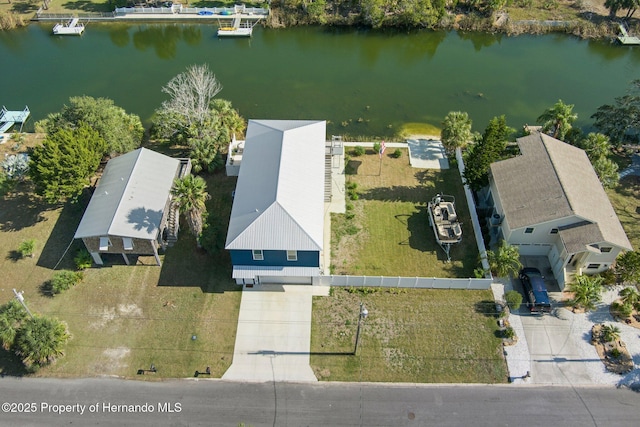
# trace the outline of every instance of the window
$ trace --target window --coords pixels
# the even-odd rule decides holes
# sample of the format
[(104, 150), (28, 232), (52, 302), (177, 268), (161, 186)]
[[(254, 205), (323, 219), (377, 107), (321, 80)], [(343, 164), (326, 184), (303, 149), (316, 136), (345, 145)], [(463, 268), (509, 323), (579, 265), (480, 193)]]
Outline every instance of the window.
[(110, 241), (109, 237), (100, 237), (100, 241), (99, 250), (102, 251), (108, 251), (110, 246), (112, 245)]
[(550, 230), (550, 234), (558, 234), (558, 228), (553, 228)]
[(530, 227), (529, 227), (525, 229), (524, 233), (527, 234), (532, 234), (534, 230), (534, 228)]
[(287, 261), (297, 261), (297, 251), (293, 250), (287, 250)]
[(124, 237), (122, 238), (124, 250), (133, 250), (133, 242), (132, 238)]
[(600, 250), (601, 253), (610, 253), (612, 251), (612, 247), (601, 247)]
[(253, 261), (254, 260), (264, 260), (263, 250), (252, 250)]
[(596, 269), (600, 268), (600, 264), (596, 263), (591, 263), (593, 264), (588, 264), (587, 269)]

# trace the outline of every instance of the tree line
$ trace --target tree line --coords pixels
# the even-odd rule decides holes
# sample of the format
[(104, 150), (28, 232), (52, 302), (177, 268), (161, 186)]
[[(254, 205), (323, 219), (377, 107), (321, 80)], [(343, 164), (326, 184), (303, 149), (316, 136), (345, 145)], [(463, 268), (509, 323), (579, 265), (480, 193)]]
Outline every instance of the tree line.
[[(614, 103), (601, 106), (591, 117), (595, 120), (593, 126), (600, 132), (591, 132), (585, 135), (581, 129), (571, 125), (579, 118), (573, 111), (574, 105), (564, 103), (561, 99), (545, 110), (536, 120), (544, 133), (584, 150), (604, 188), (612, 188), (618, 185), (619, 179), (618, 166), (613, 159), (614, 151), (620, 149), (626, 144), (637, 145), (640, 141), (640, 79), (632, 82), (630, 92), (622, 97), (615, 98)], [(525, 127), (519, 132), (508, 126), (504, 115), (491, 119), (482, 134), (472, 131), (472, 120), (466, 112), (455, 111), (447, 114), (442, 123), (441, 139), (446, 152), (451, 157), (457, 148), (463, 148), (465, 164), (464, 181), (476, 192), (488, 185), (489, 166), (493, 163), (515, 155), (508, 148), (509, 143), (528, 132)]]

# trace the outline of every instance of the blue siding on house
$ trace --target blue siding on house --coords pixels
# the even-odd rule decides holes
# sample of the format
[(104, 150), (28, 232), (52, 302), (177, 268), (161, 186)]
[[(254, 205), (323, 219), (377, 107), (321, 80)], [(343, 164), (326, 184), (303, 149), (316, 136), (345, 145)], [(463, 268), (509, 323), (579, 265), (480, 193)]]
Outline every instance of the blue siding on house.
[(230, 250), (230, 252), (233, 266), (239, 265), (274, 266), (299, 267), (320, 267), (320, 256), (318, 251), (297, 251), (297, 261), (287, 261), (287, 256), (286, 251), (268, 250), (263, 250), (264, 260), (261, 261), (253, 260), (252, 250)]

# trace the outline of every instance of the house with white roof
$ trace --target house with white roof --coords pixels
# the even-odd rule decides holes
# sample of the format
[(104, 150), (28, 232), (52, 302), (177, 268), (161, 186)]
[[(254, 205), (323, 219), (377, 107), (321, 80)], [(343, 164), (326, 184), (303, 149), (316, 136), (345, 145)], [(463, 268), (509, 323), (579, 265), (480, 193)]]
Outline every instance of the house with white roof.
[(158, 251), (177, 239), (178, 223), (179, 217), (176, 207), (171, 205), (171, 190), (175, 179), (189, 173), (191, 165), (189, 159), (177, 159), (143, 148), (136, 150), (110, 160), (107, 164), (73, 238), (82, 239), (96, 264), (103, 265), (103, 254), (121, 254), (126, 264), (130, 263), (129, 255), (154, 255), (157, 265), (161, 264)]
[(312, 284), (314, 277), (320, 276), (324, 229), (325, 158), (326, 122), (301, 120), (250, 120), (247, 129), (225, 247), (230, 253), (233, 266), (233, 277), (237, 284), (270, 283)]
[(497, 231), (498, 237), (519, 248), (520, 255), (542, 255), (548, 257), (553, 273), (561, 289), (574, 275), (599, 273), (609, 268), (621, 251), (633, 250), (631, 245), (619, 220), (585, 152), (578, 148), (539, 132), (517, 139), (521, 155), (494, 163), (490, 167), (490, 181), (489, 204), (493, 206), (492, 225)]

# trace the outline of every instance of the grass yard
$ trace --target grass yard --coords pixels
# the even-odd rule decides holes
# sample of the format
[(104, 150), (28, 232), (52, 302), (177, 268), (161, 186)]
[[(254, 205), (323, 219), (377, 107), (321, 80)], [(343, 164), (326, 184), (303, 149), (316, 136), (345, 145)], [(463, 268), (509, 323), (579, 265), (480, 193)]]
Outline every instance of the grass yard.
[(621, 180), (619, 186), (614, 189), (607, 190), (607, 193), (621, 223), (635, 251), (640, 249), (640, 177), (634, 176), (628, 176)]
[[(32, 312), (56, 317), (68, 324), (72, 337), (66, 348), (66, 355), (55, 364), (39, 371), (38, 376), (78, 377), (112, 375), (134, 377), (138, 369), (148, 369), (153, 362), (159, 372), (153, 375), (145, 375), (145, 379), (164, 377), (188, 377), (210, 365), (212, 377), (220, 377), (231, 364), (241, 295), (241, 289), (232, 282), (230, 261), (225, 251), (213, 256), (196, 249), (195, 242), (184, 221), (179, 241), (163, 255), (163, 267), (156, 267), (153, 257), (139, 257), (137, 266), (126, 266), (120, 256), (114, 256), (105, 267), (86, 269), (84, 282), (54, 297), (43, 296), (39, 287), (54, 274), (54, 268), (70, 243), (87, 201), (54, 209), (47, 208), (30, 197), (28, 183), (24, 183), (3, 198), (0, 214), (0, 268), (4, 279), (0, 291), (0, 304), (14, 298), (12, 288), (24, 291), (25, 300)], [(206, 178), (212, 198), (208, 203), (208, 209), (227, 222), (231, 206), (231, 192), (235, 186), (236, 179), (217, 174)], [(0, 351), (0, 375), (25, 375), (20, 363), (11, 352)], [(20, 258), (16, 251), (21, 240), (36, 238), (35, 258)], [(75, 241), (57, 269), (72, 269), (75, 251), (82, 244)], [(220, 228), (226, 230), (226, 222)]]
[[(462, 182), (456, 167), (446, 170), (425, 170), (410, 168), (407, 149), (402, 149), (402, 156), (398, 159), (391, 157), (393, 149), (388, 149), (380, 164), (379, 157), (370, 151), (362, 156), (352, 157), (347, 167), (347, 182), (356, 183), (359, 194), (358, 199), (347, 203), (354, 207), (345, 214), (332, 214), (332, 268), (335, 274), (440, 277), (473, 277), (473, 271), (477, 264), (478, 254), (466, 200), (464, 196)], [(445, 254), (436, 241), (429, 223), (426, 207), (428, 201), (438, 192), (456, 196), (456, 208), (463, 227), (463, 241), (451, 249), (452, 262), (447, 263)]]
[[(508, 373), (502, 351), (502, 341), (498, 337), (496, 317), (484, 311), (494, 311), (491, 291), (400, 290), (379, 288), (364, 290), (333, 288), (331, 297), (314, 297), (311, 348), (311, 365), (318, 379), (329, 381), (360, 381), (444, 383), (503, 383), (507, 381)], [(358, 352), (356, 356), (350, 354), (354, 349), (360, 301), (364, 303), (370, 314), (362, 325)]]

